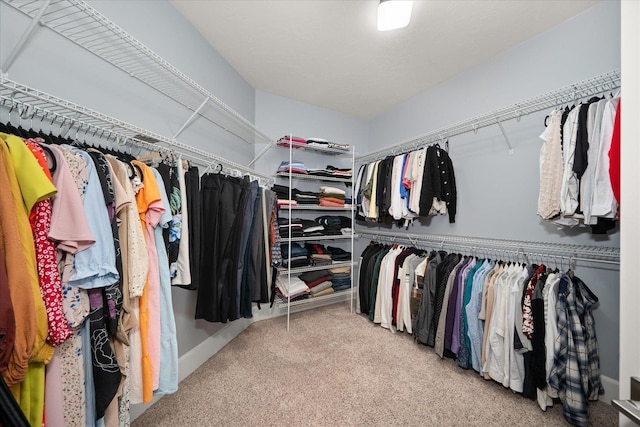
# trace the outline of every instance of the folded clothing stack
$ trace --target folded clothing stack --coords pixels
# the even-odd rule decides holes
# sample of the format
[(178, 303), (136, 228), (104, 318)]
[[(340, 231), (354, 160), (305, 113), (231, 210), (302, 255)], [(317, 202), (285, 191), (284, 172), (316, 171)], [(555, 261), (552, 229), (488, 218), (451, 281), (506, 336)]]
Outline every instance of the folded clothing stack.
[(334, 292), (330, 278), (330, 274), (328, 270), (320, 270), (316, 271), (312, 271), (303, 273), (299, 277), (310, 289), (310, 293), (315, 297), (325, 295)]
[(292, 276), (290, 282), (289, 281), (287, 276), (283, 275), (279, 275), (276, 280), (276, 289), (282, 297), (291, 299), (298, 298), (302, 296), (308, 296), (310, 291), (307, 285), (298, 277)]
[(304, 235), (303, 228), (303, 224), (297, 219), (291, 219), (291, 233), (289, 233), (289, 222), (287, 218), (278, 218), (278, 224), (280, 236), (283, 238), (303, 237)]
[[(282, 185), (274, 184), (271, 189), (275, 192), (278, 199), (288, 199), (289, 197), (289, 187), (287, 186)], [(293, 193), (292, 196), (293, 198)]]
[(308, 174), (308, 171), (303, 162), (298, 161), (296, 160), (292, 160), (291, 164), (287, 161), (282, 161), (277, 170), (277, 174), (288, 174), (289, 172), (293, 173), (302, 174)]
[(289, 243), (281, 243), (281, 249), (283, 260), (283, 267), (289, 267), (289, 261), (291, 264), (291, 268), (301, 267), (304, 266), (308, 266), (309, 264), (308, 250), (300, 244), (295, 242), (291, 242), (291, 259), (289, 259)]
[(329, 275), (332, 283), (332, 287), (336, 292), (347, 289), (351, 287), (351, 268), (347, 266), (345, 267), (339, 267), (333, 268), (329, 270)]
[(326, 250), (325, 246), (315, 243), (307, 243), (305, 246), (308, 250), (311, 260), (311, 264), (319, 266), (322, 265), (328, 265), (332, 264), (331, 256)]
[(325, 177), (333, 177), (349, 179), (352, 177), (352, 169), (348, 168), (337, 168), (328, 164), (327, 167), (323, 169), (310, 169), (312, 168), (307, 169), (309, 175)]
[(331, 256), (333, 261), (349, 261), (351, 258), (351, 253), (342, 249), (341, 248), (328, 246), (327, 251)]
[(346, 151), (350, 150), (348, 144), (343, 144), (332, 142), (322, 138), (310, 138), (306, 140), (307, 145), (325, 148), (329, 148), (338, 149)]
[(316, 222), (324, 227), (325, 231), (325, 235), (349, 235), (351, 232), (351, 225), (352, 223), (351, 218), (344, 216), (321, 216), (316, 218)]
[(316, 192), (304, 191), (293, 189), (292, 194), (295, 190), (295, 197), (294, 197), (298, 204), (305, 205), (319, 205), (319, 193)]
[(334, 187), (322, 186), (320, 189), (320, 201), (318, 205), (328, 207), (344, 207), (345, 203), (346, 193), (345, 191)]
[(278, 146), (287, 147), (287, 148), (291, 145), (292, 147), (301, 146), (306, 146), (307, 144), (306, 140), (303, 138), (295, 136), (285, 136), (281, 138), (276, 142), (277, 147)]
[(327, 146), (328, 148), (344, 150), (344, 151), (348, 151), (350, 147), (348, 144), (344, 144), (332, 142), (329, 142)]
[(322, 236), (324, 235), (324, 227), (316, 222), (315, 220), (304, 220), (300, 219), (301, 223), (304, 225), (302, 230), (305, 237)]
[(290, 205), (293, 206), (297, 206), (297, 202), (293, 198), (293, 192), (292, 195), (292, 199), (289, 199), (289, 187), (281, 185), (275, 184), (272, 186), (272, 190), (276, 193), (278, 207), (285, 207)]

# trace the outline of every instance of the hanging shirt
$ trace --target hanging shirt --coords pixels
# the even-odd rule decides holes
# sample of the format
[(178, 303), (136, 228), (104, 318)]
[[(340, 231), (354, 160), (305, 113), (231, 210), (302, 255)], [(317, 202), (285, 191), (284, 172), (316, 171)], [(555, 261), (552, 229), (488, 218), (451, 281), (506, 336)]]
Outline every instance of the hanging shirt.
[(53, 355), (53, 348), (46, 341), (48, 330), (46, 309), (40, 293), (39, 281), (37, 273), (35, 249), (28, 215), (36, 203), (52, 196), (57, 191), (52, 183), (43, 172), (40, 166), (28, 148), (21, 139), (15, 136), (0, 133), (0, 146), (2, 150), (0, 154), (5, 165), (10, 184), (8, 188), (12, 195), (15, 208), (15, 218), (20, 236), (20, 240), (25, 257), (35, 311), (37, 332), (30, 361), (48, 363)]
[(391, 205), (388, 211), (395, 221), (403, 218), (403, 202), (400, 190), (402, 186), (402, 170), (404, 163), (405, 155), (399, 155), (394, 158), (393, 164), (390, 193), (391, 191)]
[[(32, 210), (31, 222), (36, 250), (36, 256), (39, 279), (39, 283), (47, 314), (48, 324), (48, 341), (53, 345), (59, 345), (68, 339), (73, 334), (64, 315), (62, 301), (62, 288), (59, 269), (56, 259), (56, 248), (48, 236), (50, 230), (52, 210), (52, 204), (50, 198), (38, 202)], [(36, 142), (28, 142), (28, 146), (34, 155), (48, 179), (52, 180), (42, 148)]]
[(119, 276), (116, 266), (115, 251), (112, 232), (101, 186), (94, 163), (88, 153), (71, 147), (71, 149), (86, 162), (89, 173), (89, 178), (85, 188), (85, 193), (83, 205), (92, 235), (96, 238), (96, 244), (76, 254), (74, 264), (75, 272), (69, 279), (69, 284), (80, 288), (89, 289), (104, 287), (118, 282)]
[(605, 106), (602, 118), (601, 129), (600, 148), (597, 165), (595, 173), (595, 185), (593, 195), (593, 200), (592, 215), (608, 218), (614, 218), (617, 211), (617, 205), (611, 184), (611, 179), (609, 171), (610, 167), (609, 151), (611, 147), (617, 107), (620, 99), (619, 95), (609, 100)]
[[(563, 216), (570, 217), (574, 215), (578, 206), (578, 180), (573, 168), (575, 154), (576, 138), (577, 138), (579, 106), (570, 111), (564, 126), (563, 157), (564, 169), (561, 192), (561, 212)], [(578, 220), (569, 219), (566, 225), (576, 225)]]
[(580, 205), (582, 208), (584, 216), (584, 224), (593, 225), (597, 224), (597, 217), (592, 217), (593, 201), (593, 197), (596, 173), (600, 150), (600, 140), (602, 119), (605, 105), (609, 102), (606, 98), (590, 105), (587, 120), (587, 130), (589, 143), (588, 160), (588, 164), (580, 183)]
[(561, 204), (561, 191), (563, 175), (563, 166), (562, 149), (560, 137), (560, 124), (562, 116), (562, 110), (553, 110), (549, 116), (549, 122), (544, 132), (540, 137), (544, 142), (540, 151), (540, 165), (539, 169), (540, 177), (540, 187), (538, 201), (538, 210), (537, 214), (544, 219), (549, 219), (555, 216), (560, 212)]
[(420, 195), (422, 190), (422, 186), (425, 163), (426, 148), (422, 148), (422, 149), (412, 152), (411, 159), (411, 163), (408, 170), (409, 179), (411, 184), (411, 188), (408, 209), (416, 215), (420, 215)]
[[(10, 354), (7, 364), (6, 370), (2, 371), (2, 376), (9, 388), (21, 382), (26, 374), (27, 368), (34, 346), (36, 331), (36, 319), (33, 295), (29, 292), (24, 292), (24, 285), (29, 283), (30, 278), (27, 266), (26, 255), (22, 248), (17, 222), (14, 220), (16, 208), (11, 191), (0, 191), (0, 231), (3, 237), (0, 241), (0, 252), (4, 258), (0, 261), (6, 269), (7, 285), (10, 292), (12, 310), (17, 314), (15, 318), (13, 340), (9, 336), (5, 337), (5, 348)], [(0, 139), (0, 187), (8, 190), (11, 186), (5, 161), (9, 155), (4, 142)]]
[(159, 308), (160, 300), (158, 258), (155, 244), (154, 229), (158, 224), (164, 209), (158, 187), (151, 169), (146, 165), (138, 161), (132, 161), (137, 166), (142, 170), (142, 186), (136, 195), (140, 222), (144, 229), (149, 261), (149, 272), (146, 285), (139, 301), (139, 316), (142, 359), (143, 402), (148, 403), (152, 398), (153, 391), (157, 386), (159, 378), (160, 336), (160, 327)]
[(191, 278), (189, 256), (189, 230), (188, 213), (187, 194), (185, 180), (185, 171), (183, 167), (182, 161), (178, 161), (178, 174), (181, 196), (181, 205), (182, 231), (181, 233), (178, 257), (176, 263), (176, 272), (172, 279), (172, 285), (191, 285)]
[(178, 387), (178, 345), (171, 290), (171, 283), (168, 258), (164, 243), (162, 229), (170, 226), (172, 217), (168, 198), (162, 182), (162, 178), (157, 170), (152, 169), (161, 194), (164, 211), (158, 224), (154, 229), (154, 233), (160, 277), (160, 304), (158, 308), (160, 316), (160, 339), (159, 382), (154, 394), (158, 395), (174, 393)]

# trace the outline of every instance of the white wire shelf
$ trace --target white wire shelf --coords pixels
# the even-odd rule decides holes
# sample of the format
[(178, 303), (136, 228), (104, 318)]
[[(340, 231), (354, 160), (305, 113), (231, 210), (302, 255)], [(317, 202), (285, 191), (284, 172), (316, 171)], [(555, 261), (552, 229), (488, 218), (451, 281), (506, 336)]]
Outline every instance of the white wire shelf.
[[(324, 295), (317, 297), (309, 296), (308, 298), (300, 300), (290, 302), (290, 306), (293, 307), (299, 305), (309, 304), (311, 303), (334, 299), (342, 299), (346, 295), (352, 292), (352, 287), (347, 289), (343, 290), (326, 295)], [(278, 306), (285, 307), (287, 306), (287, 298), (278, 294), (276, 301)]]
[[(363, 156), (359, 156), (356, 160), (360, 163), (368, 163), (391, 155), (395, 156), (433, 143), (444, 142), (447, 138), (477, 130), (481, 128), (498, 124), (503, 132), (501, 123), (508, 120), (517, 119), (525, 115), (544, 110), (551, 109), (555, 107), (615, 90), (620, 87), (620, 70), (614, 70), (595, 77), (578, 82), (493, 111), (479, 115), (398, 143), (389, 148), (373, 152)], [(507, 139), (507, 144), (511, 147)]]
[[(309, 271), (329, 270), (329, 269), (348, 266), (349, 267), (357, 265), (357, 263), (352, 263), (352, 261), (345, 261), (341, 262), (336, 262), (331, 264), (325, 265), (320, 265), (306, 266), (294, 268), (289, 269), (292, 275), (297, 275)], [(278, 271), (282, 273), (286, 273), (288, 271), (287, 267), (279, 266)]]
[[(294, 150), (307, 151), (312, 152), (316, 152), (329, 155), (352, 155), (352, 147), (350, 146), (348, 150), (318, 146), (311, 145), (307, 144), (293, 143), (291, 145)], [(281, 143), (277, 142), (273, 144), (280, 148), (289, 149), (289, 143)]]
[[(343, 207), (328, 207), (316, 205), (307, 205), (301, 204), (303, 205), (291, 206), (291, 211), (295, 210), (298, 211), (302, 210), (325, 211), (341, 212), (343, 211), (350, 212), (354, 209), (354, 205), (350, 205)], [(290, 206), (281, 206), (279, 212), (287, 212)]]
[[(289, 239), (285, 238), (282, 238), (282, 242), (285, 243), (289, 241), (294, 242), (322, 241), (329, 240), (346, 240), (351, 239), (352, 235), (351, 234), (347, 235), (323, 236), (299, 237), (294, 237)], [(358, 236), (354, 235), (354, 238)]]
[(616, 247), (567, 244), (529, 241), (510, 240), (465, 236), (426, 234), (410, 234), (361, 229), (355, 231), (359, 237), (392, 243), (407, 243), (417, 247), (432, 249), (449, 249), (462, 250), (467, 253), (494, 256), (502, 256), (513, 259), (521, 257), (565, 259), (566, 260), (596, 262), (608, 264), (619, 264), (620, 249)]
[[(339, 182), (351, 184), (352, 178), (327, 177), (323, 176), (313, 175), (308, 174), (290, 173), (291, 177), (295, 179), (299, 179), (306, 180), (324, 182)], [(274, 177), (289, 179), (289, 173), (277, 173)]]
[[(247, 143), (264, 142), (271, 143), (272, 139), (255, 127), (252, 123), (206, 89), (137, 40), (91, 6), (81, 0), (52, 0), (39, 20), (40, 24), (49, 28), (55, 32), (172, 99), (190, 111), (198, 114)], [(1, 0), (33, 19), (39, 15), (43, 2), (35, 0)]]
[[(59, 124), (60, 128), (66, 127), (66, 133), (72, 136), (77, 132), (85, 135), (93, 133), (104, 137), (105, 131), (108, 139), (111, 135), (119, 145), (131, 144), (149, 151), (162, 151), (175, 153), (180, 156), (186, 156), (206, 165), (212, 165), (218, 163), (223, 166), (223, 172), (234, 175), (247, 174), (252, 178), (259, 179), (262, 185), (268, 185), (273, 182), (273, 178), (258, 173), (247, 167), (199, 149), (93, 110), (0, 76), (0, 105), (7, 109), (20, 108), (19, 113), (22, 118), (28, 120), (35, 116), (48, 122)], [(149, 143), (150, 139), (156, 143)]]

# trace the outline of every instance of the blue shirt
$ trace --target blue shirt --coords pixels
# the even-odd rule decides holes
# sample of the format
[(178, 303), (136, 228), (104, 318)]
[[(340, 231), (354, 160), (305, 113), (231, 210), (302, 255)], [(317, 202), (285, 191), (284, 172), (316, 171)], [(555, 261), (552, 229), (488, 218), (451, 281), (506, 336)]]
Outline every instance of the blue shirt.
[(174, 393), (178, 388), (178, 351), (175, 320), (172, 303), (171, 282), (168, 257), (161, 228), (168, 228), (172, 220), (172, 216), (168, 198), (162, 178), (156, 169), (152, 168), (161, 196), (164, 209), (163, 213), (158, 224), (154, 229), (154, 237), (158, 259), (160, 282), (160, 309), (161, 335), (159, 388), (154, 391), (154, 395), (158, 395)]
[(95, 244), (77, 253), (74, 262), (74, 273), (69, 280), (69, 284), (85, 289), (90, 289), (108, 286), (117, 283), (119, 279), (119, 274), (116, 268), (116, 258), (111, 225), (108, 214), (102, 189), (94, 163), (89, 154), (83, 151), (68, 146), (86, 162), (89, 173), (89, 179), (86, 185), (83, 206), (89, 225), (90, 230), (95, 239)]

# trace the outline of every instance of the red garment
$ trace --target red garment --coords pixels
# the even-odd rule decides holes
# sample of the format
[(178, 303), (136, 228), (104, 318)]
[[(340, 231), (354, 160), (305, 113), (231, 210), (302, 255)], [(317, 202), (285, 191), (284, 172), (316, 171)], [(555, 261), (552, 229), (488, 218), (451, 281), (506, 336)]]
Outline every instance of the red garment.
[(331, 280), (329, 276), (328, 275), (307, 283), (305, 284), (310, 288), (312, 288), (326, 281), (330, 281)]
[[(48, 324), (48, 342), (55, 346), (60, 345), (73, 335), (72, 331), (64, 315), (62, 304), (62, 291), (61, 278), (56, 259), (56, 248), (54, 244), (48, 237), (51, 223), (52, 211), (51, 199), (45, 199), (35, 204), (30, 215), (30, 220), (36, 252), (36, 257), (40, 288), (40, 292), (46, 308)], [(44, 152), (40, 146), (33, 142), (26, 142), (28, 146), (47, 176), (51, 179)]]
[(611, 144), (609, 154), (610, 165), (609, 168), (609, 172), (611, 184), (614, 196), (620, 206), (620, 160), (620, 122), (621, 118), (620, 107), (621, 102), (619, 102), (617, 107)]

